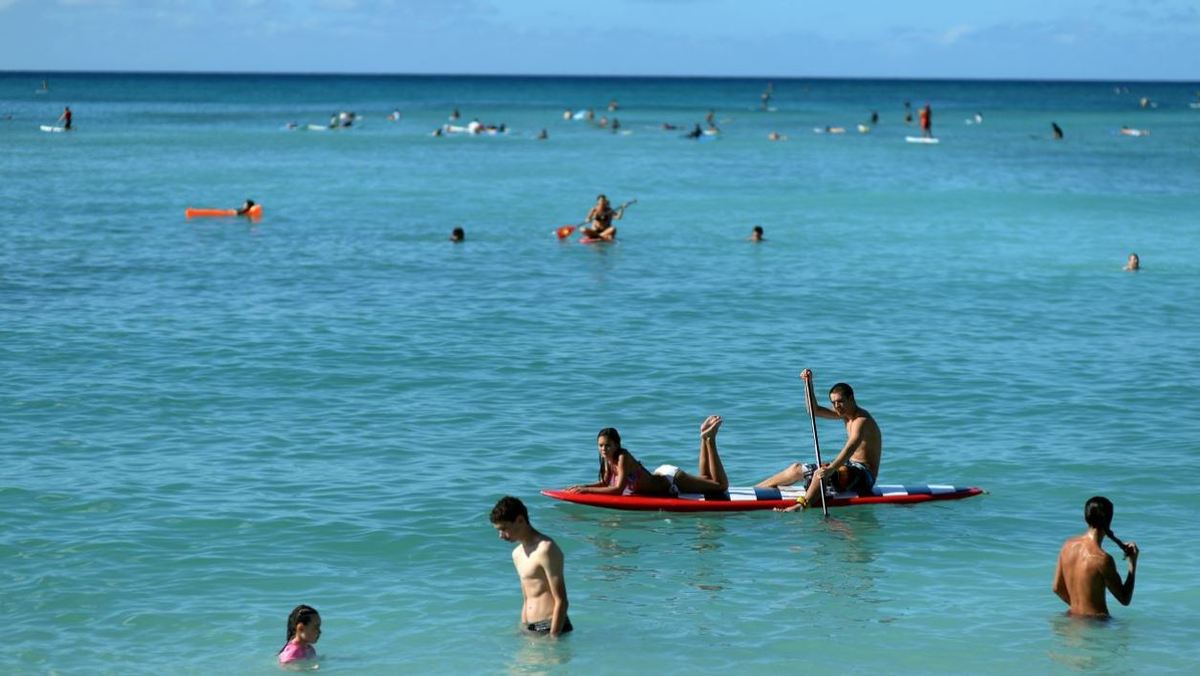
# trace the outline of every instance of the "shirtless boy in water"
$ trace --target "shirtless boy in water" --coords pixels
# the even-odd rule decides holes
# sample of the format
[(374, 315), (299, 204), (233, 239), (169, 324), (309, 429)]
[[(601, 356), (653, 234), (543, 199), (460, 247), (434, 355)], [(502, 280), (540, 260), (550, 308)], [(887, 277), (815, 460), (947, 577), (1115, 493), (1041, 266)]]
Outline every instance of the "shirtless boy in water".
[(529, 523), (527, 508), (518, 498), (507, 496), (498, 501), (491, 513), (490, 520), (502, 540), (518, 543), (512, 553), (512, 559), (520, 580), (524, 600), (520, 616), (521, 627), (526, 631), (556, 637), (573, 629), (567, 614), (568, 601), (564, 575), (564, 559), (562, 551), (553, 540), (534, 529)]
[[(1088, 525), (1088, 532), (1067, 540), (1061, 549), (1051, 589), (1069, 606), (1068, 614), (1076, 616), (1103, 618), (1109, 617), (1106, 601), (1106, 589), (1123, 605), (1129, 605), (1134, 591), (1136, 562), (1140, 551), (1135, 542), (1123, 543), (1110, 531), (1114, 505), (1107, 498), (1097, 495), (1086, 502), (1084, 512), (1085, 521)], [(1125, 581), (1121, 581), (1114, 559), (1100, 546), (1105, 535), (1114, 541), (1124, 552), (1128, 560), (1128, 571)]]

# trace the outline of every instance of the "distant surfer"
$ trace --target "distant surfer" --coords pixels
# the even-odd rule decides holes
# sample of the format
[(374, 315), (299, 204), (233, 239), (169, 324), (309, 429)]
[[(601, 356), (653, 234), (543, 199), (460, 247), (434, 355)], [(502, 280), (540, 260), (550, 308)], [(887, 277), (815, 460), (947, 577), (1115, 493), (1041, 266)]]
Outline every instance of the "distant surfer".
[(620, 106), (619, 102), (615, 98), (610, 100), (607, 107), (608, 111), (613, 112), (619, 110)]
[[(1068, 615), (1101, 618), (1109, 617), (1105, 593), (1106, 589), (1123, 605), (1129, 605), (1132, 600), (1135, 583), (1135, 570), (1139, 552), (1136, 542), (1123, 543), (1112, 533), (1113, 504), (1104, 496), (1094, 496), (1085, 503), (1084, 518), (1088, 528), (1086, 533), (1067, 540), (1061, 549), (1051, 589), (1069, 606)], [(1104, 536), (1109, 537), (1124, 553), (1128, 561), (1127, 577), (1122, 582), (1113, 557), (1101, 547)]]
[(927, 102), (920, 110), (918, 115), (919, 119), (919, 125), (921, 129), (923, 137), (932, 138), (932, 111), (930, 106)]
[(549, 138), (547, 130), (543, 127), (536, 137), (537, 140), (546, 140)]
[(460, 113), (458, 108), (454, 108), (451, 113), (449, 117), (450, 121), (456, 121), (460, 119)]
[(1126, 264), (1123, 268), (1124, 271), (1140, 271), (1140, 260), (1138, 254), (1134, 253), (1130, 253)]
[(247, 199), (241, 207), (236, 210), (236, 215), (241, 216), (248, 215), (251, 211), (256, 205), (256, 204), (253, 200)]
[(627, 205), (623, 205), (617, 209), (613, 209), (606, 195), (601, 194), (597, 196), (597, 201), (584, 219), (591, 225), (581, 230), (581, 234), (586, 238), (599, 239), (609, 241), (615, 240), (617, 229), (612, 222), (621, 219)]
[(461, 225), (453, 228), (449, 238), (451, 242), (459, 243), (465, 241), (465, 232)]
[(906, 124), (911, 124), (912, 122), (911, 101), (904, 101), (905, 116), (904, 120)]
[(696, 123), (693, 129), (684, 136), (687, 138), (698, 139), (704, 134), (699, 124), (700, 123)]
[(1060, 140), (1064, 138), (1064, 135), (1062, 130), (1055, 122), (1051, 122), (1052, 130), (1052, 136), (1054, 140)]
[(768, 134), (768, 141), (786, 141), (788, 137), (786, 135), (782, 135), (776, 131), (773, 131)]
[(73, 115), (69, 106), (66, 106), (57, 121), (62, 123), (63, 129), (68, 131), (72, 129), (72, 121)]
[(752, 229), (751, 233), (748, 239), (753, 242), (760, 242), (765, 241), (764, 236), (764, 230), (761, 225), (755, 225)]
[(871, 113), (870, 122), (872, 126), (877, 125), (879, 120), (879, 116), (877, 111), (873, 110)]
[[(793, 506), (781, 511), (792, 511), (819, 504), (818, 493), (823, 479), (833, 480), (831, 488), (839, 491), (852, 490), (861, 496), (872, 494), (881, 461), (882, 437), (880, 428), (869, 412), (857, 405), (852, 388), (847, 383), (837, 383), (828, 391), (832, 409), (820, 406), (810, 388), (807, 407), (817, 418), (843, 419), (847, 434), (846, 444), (832, 461), (820, 468), (796, 462), (756, 486), (767, 488), (792, 485), (807, 481), (807, 491)], [(811, 382), (812, 371), (805, 368), (800, 377)]]
[(523, 598), (519, 621), (523, 630), (530, 633), (557, 637), (574, 629), (567, 614), (569, 604), (564, 573), (564, 554), (554, 540), (533, 528), (530, 523), (527, 508), (517, 497), (505, 496), (496, 503), (490, 515), (490, 521), (502, 540), (518, 543), (512, 552), (512, 560), (520, 581)]

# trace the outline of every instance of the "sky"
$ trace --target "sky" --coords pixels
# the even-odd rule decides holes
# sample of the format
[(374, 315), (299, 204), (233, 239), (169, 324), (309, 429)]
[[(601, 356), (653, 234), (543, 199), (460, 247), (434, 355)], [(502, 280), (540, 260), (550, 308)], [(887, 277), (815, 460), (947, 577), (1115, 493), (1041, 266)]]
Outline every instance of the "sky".
[(0, 71), (140, 71), (671, 76), (967, 78), (1138, 80), (1200, 80), (1200, 0), (639, 0), (0, 0)]

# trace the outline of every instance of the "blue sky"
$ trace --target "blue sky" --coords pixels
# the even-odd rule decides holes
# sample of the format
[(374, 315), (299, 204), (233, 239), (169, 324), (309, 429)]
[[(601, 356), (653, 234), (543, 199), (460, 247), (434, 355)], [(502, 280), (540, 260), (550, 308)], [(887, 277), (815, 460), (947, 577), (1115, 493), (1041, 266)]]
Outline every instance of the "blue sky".
[(1200, 3), (1196, 0), (909, 0), (789, 0), (193, 0), (0, 0), (0, 70), (82, 70), (646, 75), (1009, 78), (1130, 80), (1145, 79), (1200, 80)]

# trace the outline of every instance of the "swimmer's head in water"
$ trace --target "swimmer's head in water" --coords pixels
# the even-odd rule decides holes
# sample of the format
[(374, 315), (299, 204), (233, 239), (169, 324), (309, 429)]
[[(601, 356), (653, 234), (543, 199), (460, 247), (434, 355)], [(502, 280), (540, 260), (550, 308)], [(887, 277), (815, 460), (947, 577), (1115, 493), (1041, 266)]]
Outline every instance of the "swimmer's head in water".
[(310, 642), (315, 643), (320, 634), (320, 618), (316, 608), (302, 604), (295, 607), (289, 615), (287, 623), (287, 638), (285, 642), (289, 643), (296, 637), (298, 627), (302, 625), (311, 631), (305, 632), (310, 635)]
[(450, 237), (451, 241), (463, 241), (465, 238), (465, 233), (463, 227), (454, 227)]

